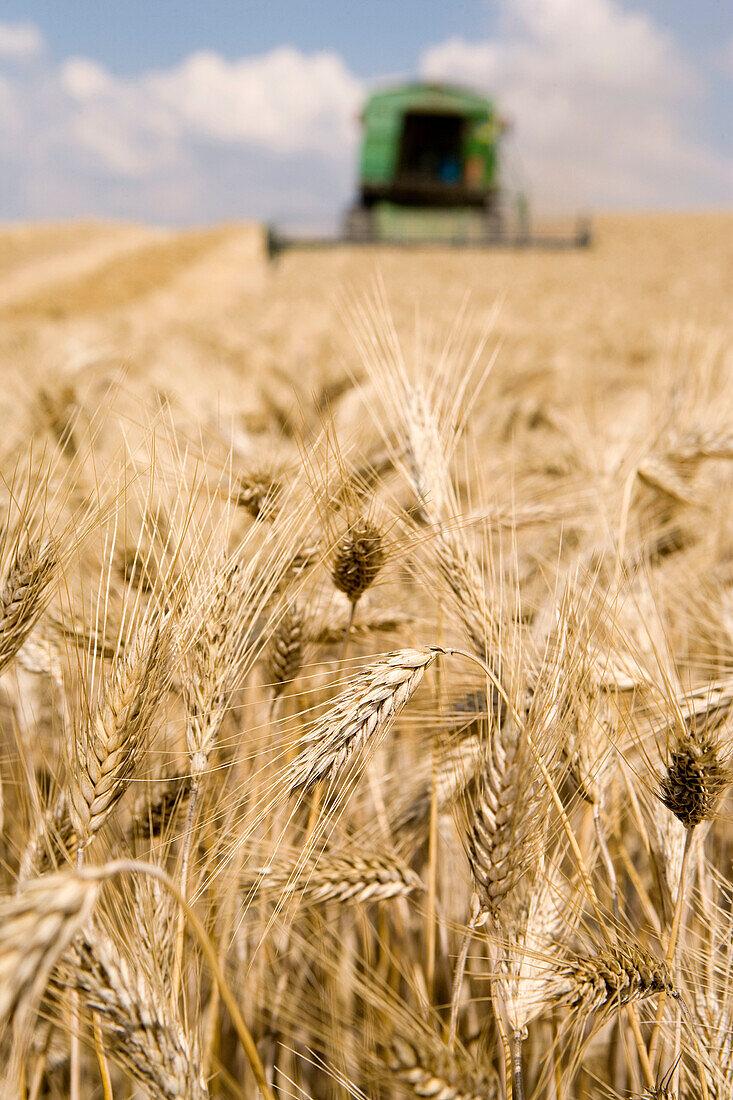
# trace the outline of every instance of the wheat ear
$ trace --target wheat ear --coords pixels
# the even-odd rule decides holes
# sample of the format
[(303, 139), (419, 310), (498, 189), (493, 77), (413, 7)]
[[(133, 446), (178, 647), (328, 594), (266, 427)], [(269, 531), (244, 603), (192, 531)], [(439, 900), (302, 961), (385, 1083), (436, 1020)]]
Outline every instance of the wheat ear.
[(162, 645), (160, 628), (147, 626), (139, 631), (130, 655), (124, 658), (113, 671), (101, 703), (74, 742), (69, 779), (70, 800), (69, 813), (76, 832), (79, 850), (83, 851), (104, 823), (129, 784), (152, 721), (162, 691)]
[(562, 1003), (584, 1014), (590, 1014), (608, 1008), (616, 1008), (663, 993), (678, 997), (677, 992), (667, 965), (639, 946), (626, 947), (612, 946), (600, 948), (595, 955), (573, 960), (562, 967), (552, 983), (552, 990)]
[(298, 605), (294, 603), (285, 609), (271, 637), (265, 656), (265, 675), (273, 695), (273, 702), (278, 699), (287, 686), (293, 681), (300, 671), (304, 654), (304, 622), (303, 615)]
[(67, 980), (72, 987), (84, 994), (87, 1005), (96, 1014), (107, 1041), (107, 1049), (138, 1083), (144, 1086), (155, 1100), (201, 1100), (209, 1094), (198, 1070), (195, 1052), (181, 1024), (172, 1014), (173, 1010), (139, 963), (123, 958), (110, 939), (96, 930), (90, 930), (77, 938), (70, 954)]
[(287, 785), (291, 793), (301, 789), (307, 790), (326, 777), (340, 775), (358, 751), (375, 745), (381, 739), (417, 689), (427, 668), (441, 652), (432, 646), (421, 649), (408, 649), (389, 654), (363, 671), (337, 699), (332, 707), (305, 739), (305, 743), (288, 774)]
[(329, 901), (365, 903), (407, 896), (414, 892), (424, 890), (424, 884), (418, 875), (400, 858), (385, 853), (375, 852), (365, 853), (357, 851), (331, 852), (327, 850), (311, 857), (304, 862), (301, 857), (295, 864), (269, 866), (254, 877), (268, 892), (275, 891), (280, 898), (296, 895), (307, 905), (321, 904)]
[(396, 1080), (407, 1086), (415, 1097), (439, 1100), (498, 1100), (499, 1094), (498, 1080), (493, 1072), (475, 1073), (477, 1080), (471, 1080), (469, 1074), (461, 1071), (453, 1054), (444, 1048), (419, 1050), (417, 1046), (401, 1036), (392, 1038), (387, 1058), (387, 1063)]
[(0, 596), (0, 671), (8, 665), (23, 644), (42, 611), (46, 600), (50, 584), (54, 576), (57, 562), (56, 547), (49, 541), (30, 540), (24, 549), (17, 551), (6, 577)]
[(17, 894), (0, 899), (0, 1030), (13, 1015), (23, 1020), (43, 991), (50, 971), (78, 930), (90, 915), (99, 891), (99, 883), (80, 878), (70, 872), (58, 872), (29, 880)]
[[(699, 728), (693, 722), (691, 730), (684, 724), (679, 731), (671, 751), (665, 772), (660, 784), (660, 799), (686, 829), (678, 887), (666, 954), (666, 966), (673, 968), (684, 908), (687, 867), (695, 829), (705, 821), (713, 818), (721, 797), (731, 780), (730, 768), (721, 760), (717, 734), (706, 724)], [(651, 1061), (654, 1057), (657, 1049), (665, 1003), (664, 995), (660, 1000), (649, 1051)]]
[(367, 517), (359, 517), (349, 528), (338, 543), (334, 555), (331, 571), (333, 585), (346, 595), (350, 602), (350, 614), (340, 658), (340, 663), (345, 660), (358, 603), (364, 593), (374, 582), (384, 563), (385, 557), (384, 539), (380, 527)]

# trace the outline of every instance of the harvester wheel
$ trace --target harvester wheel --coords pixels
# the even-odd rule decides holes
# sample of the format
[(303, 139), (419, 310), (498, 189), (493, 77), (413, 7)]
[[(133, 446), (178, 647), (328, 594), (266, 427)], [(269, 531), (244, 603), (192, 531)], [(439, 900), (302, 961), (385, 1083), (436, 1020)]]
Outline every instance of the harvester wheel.
[(504, 221), (501, 209), (496, 205), (488, 209), (484, 214), (484, 232), (488, 240), (501, 240), (504, 230)]
[(360, 242), (372, 240), (374, 236), (374, 218), (373, 211), (369, 208), (361, 206), (355, 206), (348, 211), (345, 224), (345, 234), (347, 239)]

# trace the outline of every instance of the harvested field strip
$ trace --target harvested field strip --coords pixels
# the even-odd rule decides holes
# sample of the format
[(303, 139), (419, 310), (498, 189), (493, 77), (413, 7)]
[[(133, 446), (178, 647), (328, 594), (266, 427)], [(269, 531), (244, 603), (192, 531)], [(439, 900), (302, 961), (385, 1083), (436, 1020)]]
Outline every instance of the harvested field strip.
[(160, 241), (154, 241), (133, 249), (130, 254), (110, 258), (100, 264), (97, 269), (76, 279), (71, 276), (56, 285), (0, 311), (0, 316), (25, 321), (35, 318), (59, 319), (121, 309), (135, 302), (151, 292), (164, 286), (177, 276), (189, 265), (204, 257), (227, 238), (227, 230), (209, 230), (176, 235)]

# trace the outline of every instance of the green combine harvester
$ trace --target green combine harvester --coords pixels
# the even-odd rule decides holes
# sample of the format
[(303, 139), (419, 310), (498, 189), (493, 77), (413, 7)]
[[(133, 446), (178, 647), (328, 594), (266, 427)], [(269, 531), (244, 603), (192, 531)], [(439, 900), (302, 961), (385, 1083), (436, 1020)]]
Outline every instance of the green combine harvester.
[(348, 244), (384, 244), (402, 246), (447, 245), (459, 247), (586, 247), (591, 241), (587, 222), (580, 218), (573, 233), (533, 232), (527, 203), (522, 193), (510, 193), (500, 182), (502, 136), (507, 128), (491, 100), (459, 87), (430, 83), (412, 83), (372, 93), (363, 110), (358, 195), (355, 203), (347, 213), (343, 236), (314, 238), (286, 237), (271, 229), (267, 236), (271, 256), (287, 248)]

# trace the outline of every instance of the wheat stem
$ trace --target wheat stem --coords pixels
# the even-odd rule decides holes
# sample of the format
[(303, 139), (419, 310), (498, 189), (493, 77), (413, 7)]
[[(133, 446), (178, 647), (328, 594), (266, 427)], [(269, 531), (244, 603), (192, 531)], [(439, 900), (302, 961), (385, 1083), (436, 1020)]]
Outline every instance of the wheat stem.
[(340, 671), (346, 659), (349, 647), (358, 601), (357, 599), (350, 602), (350, 610), (349, 617), (345, 632), (344, 641), (338, 661), (337, 669)]
[(512, 1062), (512, 1080), (514, 1100), (525, 1100), (524, 1082), (522, 1064), (522, 1033), (519, 1031), (514, 1031), (511, 1042)]
[(646, 1083), (648, 1088), (654, 1088), (655, 1084), (655, 1076), (653, 1072), (650, 1058), (642, 1034), (637, 1010), (635, 1004), (628, 1004), (626, 1007), (626, 1013), (633, 1033)]
[(71, 1004), (71, 1028), (69, 1058), (69, 1090), (70, 1100), (81, 1100), (80, 1083), (81, 1077), (79, 1029), (80, 1025), (78, 992), (73, 991), (70, 996)]
[[(187, 808), (182, 846), (180, 884), (181, 893), (184, 898), (188, 898), (188, 878), (195, 820), (197, 810), (201, 779), (200, 775), (196, 775), (192, 781)], [(185, 919), (185, 911), (181, 910), (177, 927), (172, 985), (174, 1003), (178, 999), (182, 975), (182, 961)]]
[[(70, 1050), (70, 1100), (80, 1100), (81, 1092), (80, 1033), (80, 1001), (78, 992), (74, 990), (70, 995), (71, 1023)], [(81, 871), (84, 860), (84, 848), (78, 848), (76, 855), (76, 865), (77, 871)]]
[(555, 1100), (564, 1100), (564, 1094), (562, 1066), (562, 1060), (559, 1042), (558, 1025), (558, 1013), (556, 1008), (553, 1004), (551, 1011), (552, 1045), (553, 1078), (555, 1088), (556, 1096)]
[(702, 1097), (702, 1100), (710, 1100), (710, 1095), (707, 1080), (707, 1074), (705, 1066), (705, 1059), (695, 1025), (695, 1022), (683, 997), (679, 996), (678, 1003), (683, 1014), (686, 1017), (695, 1048), (695, 1059), (697, 1065)]
[(513, 1075), (512, 1054), (511, 1045), (509, 1040), (501, 1013), (498, 1009), (496, 1003), (496, 993), (493, 991), (492, 995), (494, 1011), (494, 1015), (501, 1041), (504, 1054), (504, 1063), (505, 1093), (508, 1100), (513, 1100)]
[(436, 945), (437, 856), (438, 829), (437, 766), (437, 738), (433, 741), (429, 831), (428, 850), (429, 854), (428, 869), (428, 890), (426, 919), (427, 935), (426, 983), (429, 997), (432, 997), (434, 989)]
[(688, 829), (686, 832), (676, 901), (669, 941), (665, 958), (666, 965), (671, 969), (674, 962), (682, 919), (685, 895), (685, 882), (694, 829)]
[(38, 1058), (34, 1067), (33, 1074), (28, 1091), (28, 1100), (38, 1100), (44, 1076), (47, 1059), (47, 1052), (44, 1050)]
[(455, 1045), (461, 991), (468, 953), (479, 916), (479, 911), (477, 906), (467, 925), (462, 939), (461, 948), (457, 961), (452, 990), (448, 1043), (448, 1047), (452, 1051)]
[(94, 1044), (99, 1066), (102, 1084), (104, 1100), (114, 1100), (111, 1080), (103, 1043), (103, 1038), (98, 1013), (94, 1012), (92, 1017), (93, 1023), (93, 1034)]
[(594, 802), (593, 807), (593, 817), (595, 832), (601, 856), (608, 879), (611, 893), (613, 910), (616, 921), (620, 923), (620, 913), (618, 889), (618, 883), (614, 865), (609, 851), (601, 816), (601, 807), (599, 802)]
[[(665, 960), (667, 966), (672, 969), (676, 952), (684, 905), (686, 875), (694, 829), (686, 830), (675, 906)], [(666, 1001), (666, 996), (663, 992), (660, 997), (649, 1049), (650, 1060), (653, 1064), (659, 1042), (661, 1027)]]

